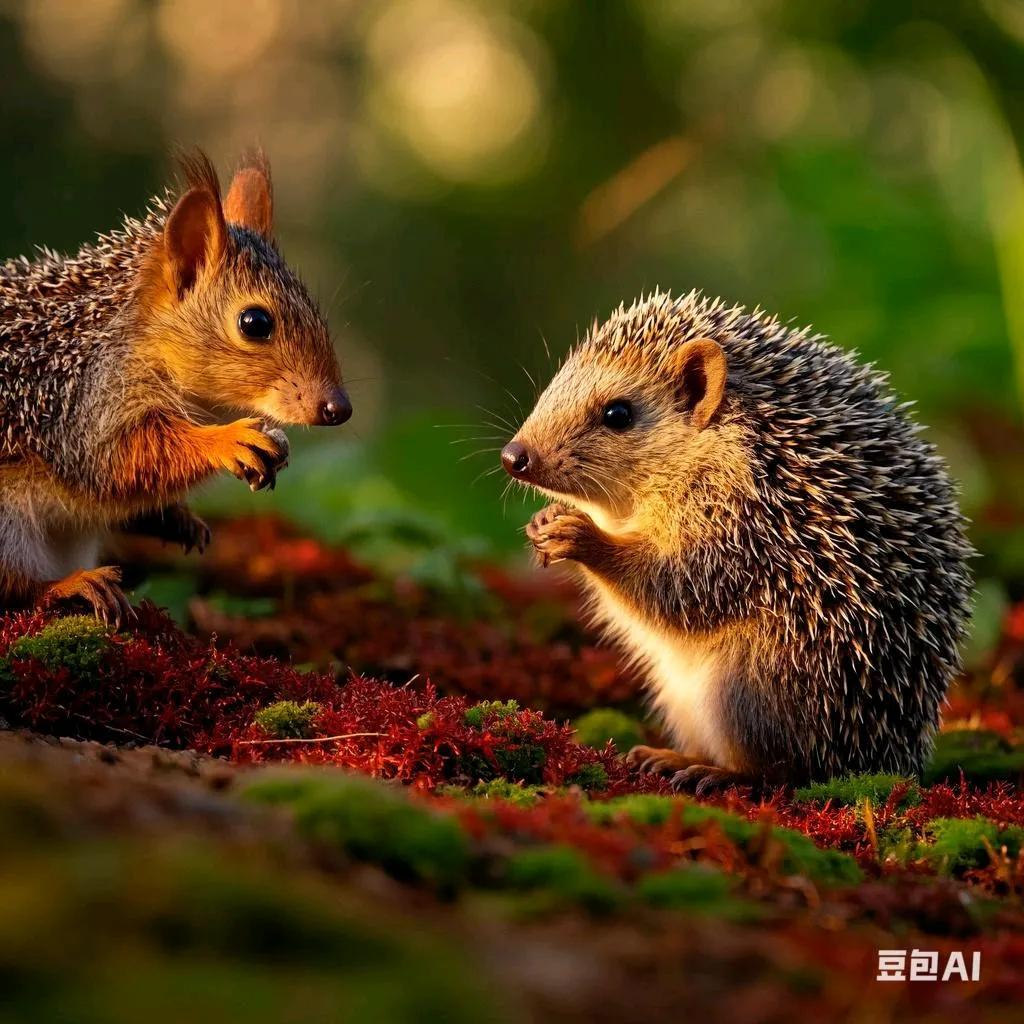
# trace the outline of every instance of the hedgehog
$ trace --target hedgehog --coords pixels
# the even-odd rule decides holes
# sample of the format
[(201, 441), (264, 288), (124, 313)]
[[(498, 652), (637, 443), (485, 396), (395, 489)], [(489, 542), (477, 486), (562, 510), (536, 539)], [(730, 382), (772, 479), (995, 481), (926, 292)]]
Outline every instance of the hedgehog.
[(960, 667), (959, 651), (969, 611), (971, 549), (947, 467), (881, 373), (808, 329), (794, 329), (770, 315), (691, 292), (682, 299), (657, 291), (595, 325), (569, 353), (500, 459), (512, 478), (556, 500), (535, 515), (525, 530), (543, 564), (573, 562), (594, 620), (638, 668), (671, 747), (635, 747), (627, 756), (643, 770), (671, 775), (673, 787), (703, 793), (734, 784), (792, 785), (858, 771), (917, 775), (930, 755), (946, 690)]
[(215, 169), (202, 153), (182, 159), (184, 186), (154, 197), (143, 219), (127, 218), (121, 227), (67, 257), (42, 248), (35, 259), (17, 258), (0, 265), (0, 602), (7, 604), (84, 600), (99, 616), (119, 622), (130, 610), (118, 586), (118, 568), (95, 566), (101, 543), (114, 529), (153, 535), (203, 549), (210, 531), (183, 503), (190, 487), (226, 469), (256, 489), (273, 484), (288, 455), (284, 424), (337, 425), (352, 414), (329, 332), (319, 308), (277, 250), (272, 233), (273, 194), (269, 166), (262, 152), (253, 152), (242, 161), (223, 200)]

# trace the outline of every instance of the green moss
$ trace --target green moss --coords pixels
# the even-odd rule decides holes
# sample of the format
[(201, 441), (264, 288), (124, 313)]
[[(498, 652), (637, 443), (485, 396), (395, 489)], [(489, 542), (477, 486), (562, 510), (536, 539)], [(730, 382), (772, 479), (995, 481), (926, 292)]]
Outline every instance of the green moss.
[(505, 800), (518, 806), (528, 807), (536, 804), (541, 797), (540, 787), (532, 785), (527, 785), (502, 778), (486, 781), (479, 781), (470, 791), (461, 791), (479, 799), (496, 799)]
[(65, 667), (76, 678), (94, 680), (110, 647), (110, 632), (104, 624), (90, 616), (69, 616), (55, 620), (34, 635), (19, 637), (9, 648), (5, 661), (33, 658), (53, 672)]
[(570, 785), (576, 785), (586, 791), (599, 791), (607, 788), (608, 782), (607, 771), (601, 763), (591, 763), (583, 766), (575, 773), (567, 778), (566, 782)]
[[(680, 798), (646, 795), (634, 795), (585, 804), (583, 809), (594, 821), (604, 824), (613, 822), (618, 815), (624, 815), (641, 825), (663, 825), (674, 812), (679, 813), (683, 825), (695, 827), (711, 822), (718, 824), (731, 841), (744, 849), (759, 840), (763, 826), (720, 808), (691, 803)], [(853, 858), (838, 851), (818, 848), (807, 836), (794, 830), (773, 826), (770, 835), (784, 847), (783, 867), (787, 872), (803, 874), (825, 884), (854, 884), (861, 879), (861, 872)]]
[(598, 874), (579, 851), (571, 847), (562, 845), (552, 845), (513, 854), (504, 862), (501, 884), (516, 890), (540, 893), (548, 897), (550, 905), (578, 904), (594, 912), (608, 912), (616, 908), (624, 899), (625, 893), (615, 882)]
[(958, 873), (972, 868), (985, 867), (990, 861), (989, 847), (996, 851), (1005, 846), (1010, 857), (1017, 857), (1024, 842), (1024, 828), (1013, 826), (1000, 830), (994, 822), (980, 816), (971, 819), (935, 818), (928, 824), (928, 832), (931, 842), (923, 843), (919, 852), (938, 869), (950, 873)]
[[(0, 956), (4, 965), (3, 1018), (35, 1024), (67, 1019), (92, 1024), (126, 1024), (143, 1019), (153, 1024), (198, 1020), (235, 1024), (276, 1024), (287, 1019), (326, 1024), (340, 1018), (402, 1024), (425, 1020), (468, 1022), (507, 1019), (500, 995), (480, 977), (478, 969), (439, 936), (423, 931), (412, 916), (389, 917), (382, 908), (350, 899), (342, 887), (324, 885), (297, 866), (266, 865), (250, 847), (220, 851), (211, 842), (178, 844), (163, 836), (158, 843), (84, 840), (61, 850), (37, 848), (7, 866), (12, 876), (0, 878)], [(95, 920), (101, 919), (111, 941), (96, 942)]]
[(984, 730), (954, 730), (939, 734), (932, 757), (923, 774), (923, 781), (928, 785), (947, 780), (958, 781), (961, 773), (970, 781), (980, 784), (997, 780), (1020, 781), (1024, 773), (1024, 745), (1014, 747), (996, 733)]
[(481, 754), (472, 753), (459, 759), (457, 767), (458, 773), (474, 779), (486, 782), (501, 778), (530, 785), (539, 785), (544, 781), (543, 772), (546, 762), (546, 753), (543, 747), (536, 743), (507, 741), (504, 745), (493, 750), (493, 754), (496, 764)]
[(598, 708), (587, 712), (578, 718), (574, 724), (577, 742), (599, 749), (604, 747), (609, 740), (613, 741), (618, 751), (624, 753), (645, 739), (642, 725), (634, 718), (618, 710), (609, 708)]
[(254, 723), (270, 736), (278, 739), (307, 738), (313, 734), (313, 723), (321, 709), (321, 704), (311, 701), (300, 704), (294, 701), (284, 700), (258, 711), (254, 717)]
[(454, 817), (440, 814), (410, 800), (399, 790), (361, 776), (332, 773), (311, 774), (292, 772), (257, 779), (243, 790), (245, 799), (290, 807), (300, 829), (309, 839), (342, 849), (357, 858), (378, 864), (400, 878), (426, 881), (446, 889), (462, 883), (469, 861), (468, 841)]
[(683, 802), (680, 798), (640, 794), (619, 797), (605, 801), (584, 804), (583, 808), (590, 818), (598, 824), (608, 824), (614, 822), (619, 816), (624, 816), (640, 825), (660, 825), (668, 821), (673, 812), (682, 808)]
[(817, 783), (797, 789), (794, 794), (794, 799), (805, 802), (825, 803), (830, 800), (836, 804), (855, 806), (869, 798), (874, 805), (884, 804), (896, 786), (909, 783), (910, 787), (900, 806), (905, 807), (920, 803), (920, 793), (914, 781), (897, 775), (875, 774), (855, 774), (832, 779), (827, 782)]
[(432, 727), (435, 721), (435, 716), (433, 712), (427, 712), (419, 716), (416, 719), (417, 728), (424, 731)]
[(725, 917), (734, 920), (748, 920), (760, 915), (756, 904), (736, 898), (732, 893), (734, 883), (725, 873), (697, 865), (644, 875), (637, 883), (636, 891), (639, 898), (650, 905), (663, 909), (681, 910)]
[(464, 720), (466, 724), (474, 728), (482, 729), (486, 725), (491, 725), (495, 722), (515, 715), (520, 709), (517, 700), (503, 701), (482, 701), (468, 708), (464, 713)]

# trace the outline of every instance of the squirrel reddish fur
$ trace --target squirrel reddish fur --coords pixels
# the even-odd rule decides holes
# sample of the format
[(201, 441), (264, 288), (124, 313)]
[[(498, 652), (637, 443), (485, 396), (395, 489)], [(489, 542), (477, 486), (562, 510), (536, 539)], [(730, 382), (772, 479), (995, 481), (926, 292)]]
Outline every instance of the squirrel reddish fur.
[[(120, 228), (66, 258), (44, 249), (35, 260), (17, 259), (0, 266), (0, 604), (83, 599), (103, 618), (119, 621), (129, 609), (115, 567), (95, 567), (103, 538), (114, 529), (147, 533), (203, 549), (210, 533), (183, 502), (195, 484), (224, 469), (257, 488), (272, 485), (288, 454), (282, 424), (341, 424), (351, 413), (328, 329), (316, 304), (279, 253), (272, 236), (273, 193), (268, 163), (258, 152), (243, 160), (223, 201), (215, 170), (202, 153), (183, 160), (184, 188), (154, 198), (143, 220), (127, 219)], [(245, 416), (224, 422), (226, 413)]]
[(853, 772), (917, 773), (930, 753), (942, 699), (957, 669), (971, 591), (964, 524), (945, 465), (894, 396), (884, 376), (826, 341), (761, 314), (692, 294), (679, 300), (660, 293), (617, 311), (572, 351), (501, 458), (513, 477), (560, 501), (536, 515), (526, 532), (544, 561), (574, 561), (600, 623), (638, 664), (675, 750), (636, 749), (631, 757), (645, 768), (672, 772), (675, 786), (704, 790), (742, 780), (783, 784)]

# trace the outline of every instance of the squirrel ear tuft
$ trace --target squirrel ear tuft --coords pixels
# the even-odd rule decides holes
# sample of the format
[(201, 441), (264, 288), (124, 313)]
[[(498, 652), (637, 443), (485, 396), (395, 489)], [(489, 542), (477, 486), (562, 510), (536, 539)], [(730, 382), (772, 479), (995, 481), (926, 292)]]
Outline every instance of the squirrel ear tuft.
[(245, 159), (231, 182), (224, 204), (224, 210), (227, 221), (267, 237), (271, 237), (273, 213), (273, 190), (269, 164), (261, 150), (257, 150)]
[(206, 187), (193, 187), (181, 197), (166, 220), (164, 231), (165, 274), (168, 284), (179, 299), (193, 286), (203, 267), (215, 265), (223, 257), (226, 241), (226, 231), (219, 196)]
[(698, 430), (704, 429), (718, 410), (724, 396), (727, 377), (727, 361), (722, 348), (708, 337), (683, 343), (671, 357), (671, 371), (676, 384), (678, 399), (683, 409), (690, 414), (692, 424)]

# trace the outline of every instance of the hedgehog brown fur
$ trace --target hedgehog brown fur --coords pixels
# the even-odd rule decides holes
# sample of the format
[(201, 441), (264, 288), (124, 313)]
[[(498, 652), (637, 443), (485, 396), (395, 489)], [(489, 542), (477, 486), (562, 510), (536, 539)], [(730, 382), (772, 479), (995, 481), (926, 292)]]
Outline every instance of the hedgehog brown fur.
[[(571, 351), (509, 448), (526, 468), (519, 479), (569, 503), (541, 512), (528, 531), (542, 555), (579, 561), (596, 616), (645, 670), (654, 701), (680, 752), (639, 751), (650, 766), (673, 768), (679, 785), (752, 777), (790, 782), (854, 771), (917, 773), (930, 752), (944, 694), (958, 667), (970, 593), (965, 525), (943, 462), (892, 392), (886, 376), (807, 330), (792, 330), (774, 318), (692, 293), (680, 299), (657, 293), (615, 313)], [(723, 368), (727, 384), (706, 425), (695, 425), (696, 403), (707, 397), (716, 365)], [(602, 426), (602, 410), (617, 399), (631, 404), (634, 423), (621, 434)]]

